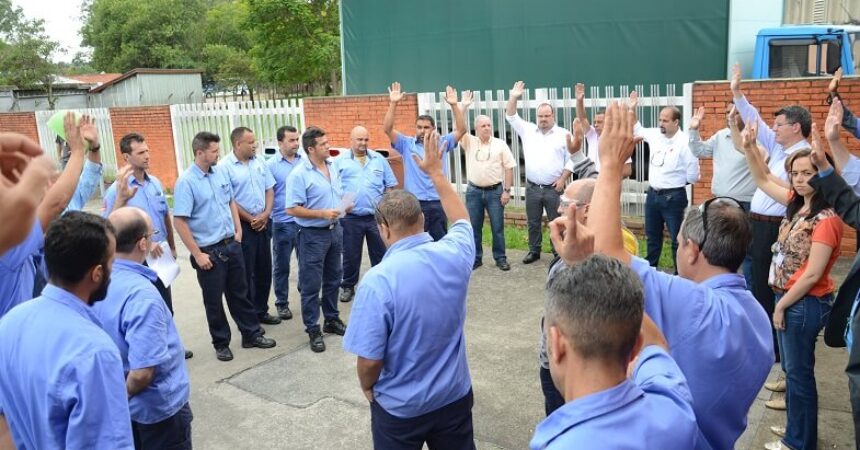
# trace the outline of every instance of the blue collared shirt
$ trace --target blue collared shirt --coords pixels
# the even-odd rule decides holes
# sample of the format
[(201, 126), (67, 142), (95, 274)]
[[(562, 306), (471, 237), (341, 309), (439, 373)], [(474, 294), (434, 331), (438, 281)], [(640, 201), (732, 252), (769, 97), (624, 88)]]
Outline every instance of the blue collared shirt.
[(630, 266), (638, 274), (644, 285), (646, 311), (666, 337), (673, 357), (687, 378), (694, 401), (694, 408), (704, 440), (698, 448), (732, 449), (736, 440), (746, 428), (748, 411), (765, 380), (774, 361), (774, 354), (769, 317), (747, 289), (743, 276), (738, 274), (717, 275), (699, 283), (661, 272), (651, 267), (646, 260), (634, 256)]
[(44, 242), (44, 235), (40, 220), (36, 218), (33, 227), (25, 240), (3, 254), (0, 258), (0, 319), (11, 309), (17, 305), (31, 299), (34, 288), (36, 268), (33, 259), (33, 255), (41, 250)]
[[(396, 142), (391, 146), (401, 154), (405, 175), (404, 186), (406, 190), (414, 194), (420, 201), (435, 200), (439, 200), (439, 196), (429, 177), (422, 171), (413, 158), (411, 154), (415, 154), (422, 158), (424, 157), (424, 146), (414, 137), (398, 134)], [(449, 165), (447, 153), (453, 149), (457, 144), (454, 140), (453, 134), (446, 134), (440, 138), (439, 148), (445, 148), (446, 155), (443, 159), (443, 173), (447, 176), (449, 172)]]
[(530, 444), (531, 450), (552, 449), (560, 450), (596, 448), (617, 449), (690, 449), (695, 447), (698, 432), (691, 402), (690, 393), (682, 373), (669, 355), (662, 349), (656, 346), (648, 346), (640, 352), (632, 380), (626, 380), (614, 387), (570, 401), (555, 411), (537, 426)]
[[(130, 176), (128, 180), (128, 185), (133, 188), (137, 188), (136, 194), (126, 202), (126, 206), (131, 206), (139, 208), (145, 211), (153, 221), (153, 226), (159, 232), (152, 237), (157, 242), (161, 242), (167, 239), (166, 216), (169, 210), (166, 197), (160, 181), (153, 175), (145, 174), (143, 183), (139, 182), (134, 176)], [(112, 210), (116, 201), (117, 191), (116, 180), (108, 189), (105, 193), (104, 200), (104, 215), (107, 217)]]
[[(285, 208), (289, 209), (296, 206), (301, 206), (312, 210), (335, 209), (339, 208), (343, 193), (339, 176), (332, 163), (327, 160), (328, 170), (330, 179), (326, 177), (319, 169), (315, 167), (309, 158), (304, 158), (290, 174), (286, 183), (287, 187), (286, 192)], [(296, 217), (295, 221), (299, 226), (308, 227), (327, 227), (333, 222), (326, 219), (312, 219)]]
[(271, 216), (274, 223), (286, 223), (295, 221), (294, 217), (286, 213), (285, 203), (286, 201), (286, 181), (289, 175), (296, 166), (303, 160), (303, 156), (299, 153), (296, 154), (292, 162), (288, 160), (279, 153), (276, 157), (266, 162), (275, 181), (274, 188), (274, 197), (272, 214)]
[(87, 202), (98, 188), (102, 180), (103, 166), (92, 162), (87, 159), (84, 163), (81, 175), (79, 179), (77, 187), (64, 212), (69, 211), (78, 211), (83, 209)]
[(382, 261), (368, 271), (358, 288), (343, 346), (346, 351), (367, 359), (383, 361), (382, 373), (373, 388), (375, 400), (389, 413), (400, 418), (411, 418), (433, 411), (461, 398), (469, 392), (471, 383), (465, 352), (464, 326), (468, 285), (475, 252), (473, 232), (469, 221), (461, 220), (456, 222), (442, 239), (435, 243), (427, 232), (399, 240), (388, 249)]
[(120, 355), (115, 345), (102, 329), (91, 308), (69, 292), (50, 284), (43, 291), (42, 296), (17, 307), (0, 321), (0, 408), (10, 428), (15, 445), (22, 449), (134, 449), (125, 382)]
[(189, 399), (189, 381), (184, 358), (184, 349), (170, 312), (153, 283), (157, 277), (156, 273), (147, 267), (129, 260), (118, 258), (114, 260), (110, 284), (106, 298), (92, 307), (103, 328), (113, 340), (120, 351), (125, 372), (151, 367), (155, 368), (153, 380), (147, 388), (129, 399), (131, 420), (145, 424), (157, 423), (174, 415)]
[(356, 194), (354, 205), (351, 213), (357, 215), (370, 215), (374, 213), (376, 206), (386, 189), (396, 186), (398, 182), (386, 158), (374, 151), (368, 150), (364, 167), (351, 151), (347, 151), (338, 156), (334, 161), (333, 166), (339, 174), (343, 192), (351, 192)]
[(196, 164), (193, 164), (181, 175), (175, 186), (174, 203), (174, 216), (186, 218), (194, 239), (198, 246), (203, 247), (212, 245), (224, 239), (234, 236), (235, 231), (230, 204), (233, 197), (233, 193), (230, 181), (221, 171), (211, 171), (204, 173)]
[(265, 203), (266, 191), (273, 188), (275, 180), (262, 158), (252, 157), (245, 163), (240, 162), (234, 153), (230, 153), (214, 170), (223, 171), (231, 182), (234, 195), (234, 199), (239, 207), (252, 216), (256, 216), (265, 210)]

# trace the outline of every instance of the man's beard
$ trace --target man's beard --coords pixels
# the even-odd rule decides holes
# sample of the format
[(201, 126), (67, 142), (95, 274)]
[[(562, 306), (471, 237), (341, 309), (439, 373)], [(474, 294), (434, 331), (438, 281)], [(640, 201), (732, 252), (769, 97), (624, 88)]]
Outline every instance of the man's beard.
[(89, 301), (89, 305), (92, 305), (96, 303), (105, 299), (110, 283), (110, 279), (108, 275), (99, 287), (99, 288), (90, 294)]
[(665, 127), (661, 126), (659, 128), (662, 134), (666, 134), (667, 132)]

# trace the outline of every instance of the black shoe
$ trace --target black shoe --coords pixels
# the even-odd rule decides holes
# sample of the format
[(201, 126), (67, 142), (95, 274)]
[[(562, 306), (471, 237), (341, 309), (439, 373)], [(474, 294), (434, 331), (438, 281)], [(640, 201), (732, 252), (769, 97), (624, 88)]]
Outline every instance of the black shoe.
[(216, 358), (221, 361), (230, 361), (234, 358), (232, 352), (229, 347), (224, 346), (226, 347), (216, 348)]
[(250, 348), (254, 347), (261, 348), (271, 348), (276, 346), (276, 341), (272, 339), (260, 335), (250, 341), (244, 341), (243, 339), (242, 346), (244, 348)]
[(285, 306), (277, 306), (277, 309), (278, 315), (281, 319), (285, 320), (289, 320), (293, 318), (293, 315), (291, 311), (288, 306), (284, 305)]
[(325, 320), (323, 328), (323, 332), (327, 333), (336, 334), (342, 336), (346, 333), (346, 326), (339, 318), (335, 318), (337, 319)]
[(313, 352), (318, 353), (324, 352), (326, 349), (322, 333), (318, 330), (314, 330), (309, 332), (309, 338), (310, 348)]
[(261, 333), (261, 335), (265, 336), (264, 335), (266, 334), (266, 330), (264, 328), (260, 327)]
[(510, 269), (510, 264), (506, 261), (508, 260), (500, 260), (496, 262), (496, 266), (501, 270), (504, 271), (509, 271)]
[(276, 325), (281, 323), (281, 318), (265, 313), (267, 314), (265, 314), (259, 318), (259, 322), (263, 324), (272, 325)]
[(185, 359), (189, 359), (193, 357), (194, 356), (192, 351), (188, 350), (185, 350)]
[(354, 297), (355, 293), (354, 287), (343, 287), (341, 293), (339, 297), (339, 301), (345, 303), (351, 302)]
[(472, 270), (474, 270), (482, 266), (483, 265), (482, 260), (476, 258), (473, 264)]
[(523, 264), (529, 264), (534, 262), (540, 259), (540, 254), (537, 252), (529, 252), (523, 260), (522, 259)]

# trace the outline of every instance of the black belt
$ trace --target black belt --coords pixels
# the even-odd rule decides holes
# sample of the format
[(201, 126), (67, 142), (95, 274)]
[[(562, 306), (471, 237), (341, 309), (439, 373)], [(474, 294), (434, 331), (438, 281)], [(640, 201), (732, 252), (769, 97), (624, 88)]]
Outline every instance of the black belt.
[(300, 227), (304, 229), (317, 230), (330, 230), (334, 229), (337, 225), (337, 222), (332, 222), (330, 225), (321, 227), (303, 226)]
[(751, 212), (749, 214), (750, 218), (757, 221), (773, 223), (781, 223), (784, 217), (780, 216), (771, 216), (763, 215)]
[(656, 189), (649, 187), (649, 189), (658, 195), (669, 194), (667, 193), (677, 192), (683, 190), (685, 190), (685, 187), (681, 187), (665, 189)]
[(484, 187), (476, 185), (473, 183), (469, 182), (468, 185), (477, 189), (482, 190), (494, 190), (498, 188), (502, 183), (500, 182), (493, 185)]
[(530, 181), (527, 181), (527, 185), (530, 186), (534, 187), (538, 187), (542, 189), (555, 189), (555, 185), (553, 184), (548, 184), (544, 185), (535, 183)]
[(222, 247), (230, 244), (234, 242), (234, 238), (235, 237), (231, 236), (215, 243), (211, 245), (203, 247), (200, 247), (200, 250), (207, 253), (212, 250), (218, 247)]

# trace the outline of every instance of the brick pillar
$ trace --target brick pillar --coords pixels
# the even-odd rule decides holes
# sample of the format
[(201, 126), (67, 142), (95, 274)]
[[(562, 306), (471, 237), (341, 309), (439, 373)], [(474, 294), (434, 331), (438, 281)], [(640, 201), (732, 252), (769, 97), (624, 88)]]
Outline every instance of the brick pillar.
[[(0, 132), (9, 132), (22, 134), (33, 140), (37, 143), (39, 143), (38, 131), (35, 114), (34, 112), (21, 112), (19, 113), (0, 113)], [(51, 151), (56, 149), (52, 148), (45, 149)]]
[(178, 177), (178, 172), (175, 153), (170, 109), (168, 105), (160, 105), (158, 106), (110, 108), (110, 112), (117, 156), (118, 166), (122, 167), (125, 163), (120, 151), (119, 140), (126, 134), (133, 132), (143, 135), (150, 150), (150, 168), (149, 172), (159, 178), (165, 187), (172, 190)]

